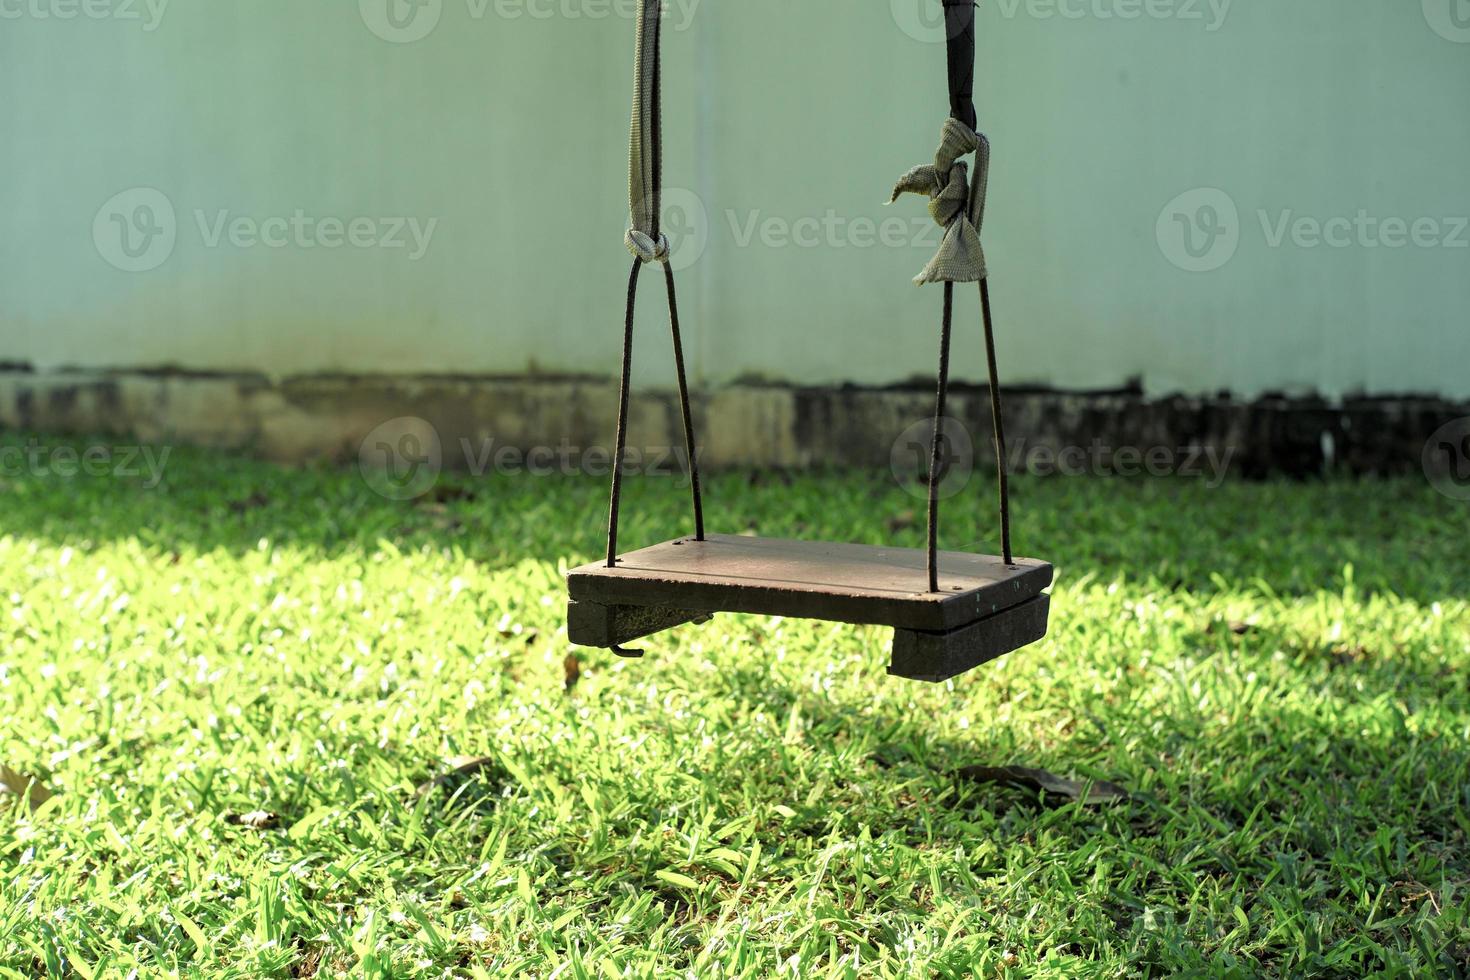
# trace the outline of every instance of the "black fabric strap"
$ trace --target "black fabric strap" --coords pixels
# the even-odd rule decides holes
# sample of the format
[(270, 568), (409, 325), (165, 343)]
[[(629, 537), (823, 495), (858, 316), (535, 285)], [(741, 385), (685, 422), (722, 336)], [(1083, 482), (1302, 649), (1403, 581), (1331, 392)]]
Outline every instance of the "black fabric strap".
[(973, 98), (975, 54), (974, 0), (944, 0), (947, 44), (948, 76), (950, 99), (950, 115), (969, 126), (973, 130), (978, 130), (978, 120)]

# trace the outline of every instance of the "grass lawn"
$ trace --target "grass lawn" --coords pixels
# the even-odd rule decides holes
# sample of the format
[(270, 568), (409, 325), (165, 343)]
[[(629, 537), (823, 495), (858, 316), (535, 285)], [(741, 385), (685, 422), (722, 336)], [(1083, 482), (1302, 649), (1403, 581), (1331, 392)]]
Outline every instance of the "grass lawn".
[[(944, 686), (887, 679), (885, 630), (735, 616), (653, 637), (641, 662), (580, 650), (580, 680), (568, 691), (561, 572), (598, 554), (606, 511), (601, 478), (447, 478), (431, 501), (388, 503), (348, 469), (285, 470), (228, 456), (176, 450), (156, 490), (133, 478), (0, 477), (0, 762), (55, 793), (34, 809), (14, 793), (0, 797), (0, 976), (151, 976), (860, 976), (1452, 975), (1470, 970), (1470, 512), (1417, 480), (1297, 485), (1067, 479), (1016, 481), (1018, 550), (1057, 564), (1050, 638)], [(914, 501), (885, 475), (723, 475), (708, 481), (711, 529), (920, 545)], [(1125, 785), (1132, 800), (1089, 807), (956, 777), (970, 764), (1016, 764)], [(666, 479), (631, 483), (622, 540), (630, 549), (684, 531), (686, 493)], [(991, 490), (980, 481), (947, 508), (946, 547), (989, 547)], [(463, 758), (489, 759), (475, 774), (415, 792)]]

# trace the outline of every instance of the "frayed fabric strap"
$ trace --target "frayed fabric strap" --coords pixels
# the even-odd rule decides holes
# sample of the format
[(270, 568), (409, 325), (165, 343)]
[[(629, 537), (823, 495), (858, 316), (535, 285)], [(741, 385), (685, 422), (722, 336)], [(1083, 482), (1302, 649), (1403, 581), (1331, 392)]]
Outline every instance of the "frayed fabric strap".
[[(938, 282), (977, 282), (985, 279), (987, 272), (980, 236), (990, 157), (989, 141), (959, 119), (949, 118), (944, 125), (934, 164), (915, 167), (898, 180), (889, 202), (893, 203), (904, 193), (924, 194), (930, 198), (929, 211), (936, 222), (945, 229), (943, 240), (935, 256), (914, 281), (919, 284)], [(960, 158), (972, 152), (976, 154), (974, 181), (970, 182), (968, 167)]]

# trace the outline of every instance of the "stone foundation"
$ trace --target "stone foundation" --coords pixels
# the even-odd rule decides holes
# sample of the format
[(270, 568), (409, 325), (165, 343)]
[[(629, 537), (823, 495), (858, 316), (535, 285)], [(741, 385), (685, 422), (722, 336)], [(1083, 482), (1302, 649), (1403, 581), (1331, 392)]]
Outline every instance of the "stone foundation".
[[(606, 378), (313, 376), (274, 381), (263, 376), (175, 372), (40, 372), (13, 366), (0, 369), (0, 427), (11, 430), (124, 437), (150, 443), (197, 445), (243, 451), (281, 462), (355, 458), (366, 436), (391, 419), (422, 419), (438, 433), (449, 468), (466, 463), (461, 447), (606, 451), (612, 441), (617, 386)], [(1176, 466), (1190, 453), (1210, 453), (1236, 475), (1385, 474), (1420, 471), (1426, 440), (1445, 423), (1470, 415), (1470, 405), (1428, 397), (1324, 398), (1267, 396), (1245, 402), (1222, 396), (1148, 398), (1136, 387), (1104, 392), (1072, 392), (1029, 388), (1003, 391), (1012, 469), (1082, 464), (1083, 458), (1146, 462), (1149, 452), (1174, 452)], [(751, 384), (700, 392), (695, 403), (703, 466), (889, 466), (901, 433), (924, 435), (934, 396), (927, 386), (807, 388)], [(633, 395), (629, 445), (655, 453), (684, 446), (677, 401), (672, 392), (642, 390)], [(981, 465), (988, 465), (991, 426), (988, 393), (983, 387), (964, 386), (951, 392), (950, 413), (960, 422)]]

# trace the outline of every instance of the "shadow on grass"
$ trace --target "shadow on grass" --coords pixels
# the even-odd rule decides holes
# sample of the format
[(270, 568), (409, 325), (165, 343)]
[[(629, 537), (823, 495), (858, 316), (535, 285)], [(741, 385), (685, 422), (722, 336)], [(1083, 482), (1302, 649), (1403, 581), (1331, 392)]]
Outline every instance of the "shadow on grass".
[[(1350, 564), (1356, 588), (1424, 603), (1464, 597), (1470, 564), (1462, 542), (1470, 530), (1470, 506), (1438, 496), (1423, 480), (1231, 483), (1212, 488), (1195, 479), (1017, 478), (1012, 482), (1017, 553), (1046, 558), (1057, 565), (1059, 582), (1083, 578), (1206, 594), (1243, 588), (1289, 596), (1341, 590)], [(388, 500), (374, 492), (354, 466), (283, 467), (230, 454), (175, 447), (166, 458), (162, 481), (151, 487), (146, 476), (89, 476), (7, 471), (0, 475), (0, 533), (76, 547), (135, 538), (165, 559), (182, 550), (241, 552), (257, 548), (261, 540), (330, 557), (376, 549), (384, 539), (401, 549), (450, 548), (493, 569), (531, 560), (578, 563), (601, 553), (606, 530), (605, 477), (444, 473), (428, 493), (411, 501)], [(753, 530), (763, 535), (922, 547), (924, 535), (921, 488), (899, 486), (889, 473), (849, 472), (728, 472), (709, 475), (705, 493), (711, 530)], [(680, 476), (628, 480), (620, 538), (630, 550), (689, 531), (688, 492)], [(943, 503), (940, 545), (951, 550), (996, 551), (992, 487), (981, 472), (962, 493)], [(44, 439), (42, 445), (81, 448), (107, 441)], [(0, 435), (0, 446), (22, 446), (40, 437)]]

